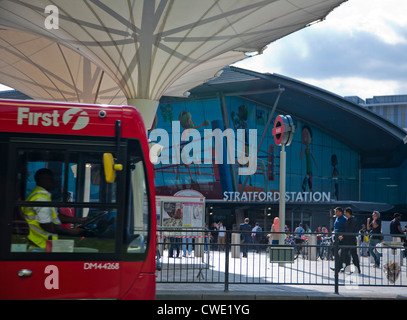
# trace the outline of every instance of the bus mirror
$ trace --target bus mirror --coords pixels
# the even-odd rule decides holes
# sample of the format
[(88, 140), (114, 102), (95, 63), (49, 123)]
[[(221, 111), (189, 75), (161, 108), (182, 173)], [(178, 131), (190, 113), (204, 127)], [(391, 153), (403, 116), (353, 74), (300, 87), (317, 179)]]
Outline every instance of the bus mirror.
[(105, 177), (107, 183), (111, 183), (115, 182), (115, 172), (118, 171), (122, 171), (123, 169), (123, 165), (121, 164), (115, 164), (114, 161), (113, 155), (110, 153), (104, 153), (103, 158)]

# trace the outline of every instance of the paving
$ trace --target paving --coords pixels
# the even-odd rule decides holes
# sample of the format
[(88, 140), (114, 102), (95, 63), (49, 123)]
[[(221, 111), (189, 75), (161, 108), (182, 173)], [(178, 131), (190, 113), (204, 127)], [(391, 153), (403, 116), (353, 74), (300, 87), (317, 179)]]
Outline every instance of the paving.
[(374, 299), (397, 300), (401, 299), (407, 300), (407, 287), (383, 287), (379, 286), (369, 287), (362, 286), (350, 288), (343, 286), (339, 286), (339, 294), (335, 294), (333, 286), (311, 285), (268, 285), (240, 284), (229, 285), (229, 290), (225, 293), (223, 284), (203, 284), (157, 283), (156, 300), (326, 300), (335, 299), (368, 300)]
[[(337, 299), (368, 300), (372, 299), (407, 300), (407, 273), (406, 266), (402, 265), (402, 271), (398, 280), (393, 285), (385, 279), (383, 270), (370, 268), (369, 258), (361, 258), (362, 274), (358, 276), (357, 283), (347, 282), (347, 278), (342, 275), (339, 282), (338, 294), (335, 293), (334, 274), (329, 268), (334, 266), (333, 261), (310, 261), (298, 259), (292, 264), (286, 264), (282, 266), (276, 263), (269, 263), (265, 253), (261, 254), (249, 254), (248, 259), (230, 259), (229, 270), (230, 283), (226, 292), (224, 281), (225, 277), (224, 258), (224, 253), (214, 252), (203, 261), (201, 258), (169, 258), (164, 252), (163, 259), (163, 270), (157, 273), (157, 281), (156, 300), (163, 300), (300, 300), (328, 300)], [(263, 283), (256, 284), (257, 279), (262, 279)], [(253, 281), (248, 284), (235, 282)], [(240, 275), (244, 270), (244, 278)]]

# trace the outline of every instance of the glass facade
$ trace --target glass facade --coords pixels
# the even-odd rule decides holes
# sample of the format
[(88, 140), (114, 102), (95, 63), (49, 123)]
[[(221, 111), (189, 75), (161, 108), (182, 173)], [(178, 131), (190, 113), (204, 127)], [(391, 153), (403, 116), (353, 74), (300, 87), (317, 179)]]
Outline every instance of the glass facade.
[(366, 169), (362, 169), (362, 199), (365, 201), (389, 203), (390, 204), (403, 204), (407, 203), (407, 161), (406, 159), (400, 167), (392, 168)]
[[(199, 191), (208, 199), (224, 199), (224, 192), (237, 192), (242, 190), (242, 185), (246, 185), (245, 191), (270, 192), (279, 190), (280, 147), (275, 145), (272, 132), (275, 118), (279, 113), (277, 109), (267, 130), (266, 125), (271, 109), (234, 96), (225, 98), (224, 108), (219, 99), (197, 100), (199, 101), (162, 103), (158, 108), (156, 129), (164, 129), (168, 134), (168, 139), (159, 139), (150, 133), (150, 141), (164, 145), (160, 158), (160, 163), (155, 166), (156, 174), (155, 182), (158, 195), (174, 195), (178, 190), (191, 189)], [(359, 200), (359, 153), (321, 130), (293, 117), (296, 129), (291, 145), (286, 148), (287, 162), (286, 189), (291, 200), (306, 200), (310, 198), (309, 192), (327, 193), (330, 200)], [(225, 158), (222, 164), (215, 163), (216, 158), (215, 141), (211, 150), (213, 161), (209, 164), (204, 163), (207, 150), (208, 130), (221, 129), (224, 133), (228, 127), (233, 130), (235, 141), (235, 156), (233, 162)], [(238, 160), (242, 149), (246, 157), (250, 154), (249, 144), (259, 145), (264, 133), (264, 137), (256, 157), (255, 175), (239, 175), (238, 169), (250, 165)], [(195, 128), (199, 133), (185, 142), (181, 142), (180, 153), (187, 147), (191, 160), (201, 160), (198, 164), (194, 161), (190, 164), (183, 163), (182, 156), (173, 158), (177, 151), (173, 138), (182, 135), (187, 128)], [(200, 148), (200, 153), (193, 152), (191, 146), (195, 142)], [(237, 134), (239, 129), (244, 129), (244, 137)], [(245, 146), (241, 148), (239, 142), (244, 138)], [(174, 121), (180, 121), (179, 126), (173, 125)], [(230, 142), (224, 137), (224, 145)], [(249, 132), (256, 134), (256, 139)]]

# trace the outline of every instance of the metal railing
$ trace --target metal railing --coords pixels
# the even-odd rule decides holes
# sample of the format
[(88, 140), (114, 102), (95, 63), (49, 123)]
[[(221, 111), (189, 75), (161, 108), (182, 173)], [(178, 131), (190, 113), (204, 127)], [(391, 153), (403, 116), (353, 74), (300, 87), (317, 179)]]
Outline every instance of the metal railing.
[[(341, 286), (407, 286), (407, 274), (405, 256), (405, 249), (402, 242), (383, 242), (372, 250), (380, 255), (380, 266), (375, 268), (373, 259), (369, 254), (369, 245), (358, 241), (358, 245), (343, 245), (333, 241), (331, 236), (312, 233), (301, 235), (290, 233), (285, 234), (286, 238), (284, 245), (273, 245), (269, 243), (268, 232), (258, 232), (256, 237), (252, 237), (252, 233), (244, 233), (237, 231), (224, 231), (225, 238), (219, 237), (220, 231), (180, 230), (163, 229), (158, 232), (157, 260), (159, 267), (157, 274), (157, 283), (205, 283), (224, 284), (224, 290), (228, 291), (230, 284), (273, 284), (296, 285), (322, 285), (333, 286), (336, 294)], [(349, 255), (354, 249), (357, 253), (360, 266), (360, 274)], [(360, 237), (359, 233), (350, 236)], [(346, 267), (346, 261), (351, 263)], [(344, 261), (343, 265), (337, 261)], [(241, 240), (246, 237), (246, 241)]]

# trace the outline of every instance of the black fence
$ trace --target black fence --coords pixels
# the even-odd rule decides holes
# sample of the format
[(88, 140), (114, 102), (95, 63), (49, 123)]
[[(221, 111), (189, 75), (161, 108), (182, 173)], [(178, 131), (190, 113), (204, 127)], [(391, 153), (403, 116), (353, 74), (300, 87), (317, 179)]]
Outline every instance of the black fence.
[[(403, 238), (389, 238), (396, 241), (381, 241), (377, 246), (373, 246), (358, 234), (347, 235), (358, 239), (357, 245), (345, 245), (336, 241), (328, 234), (309, 233), (305, 235), (290, 233), (284, 234), (284, 245), (271, 244), (270, 234), (266, 232), (258, 232), (256, 236), (250, 232), (245, 234), (238, 231), (214, 231), (161, 229), (157, 234), (158, 239), (157, 254), (157, 283), (205, 283), (224, 284), (224, 290), (228, 292), (229, 284), (273, 284), (296, 285), (323, 285), (332, 286), (337, 294), (340, 286), (393, 286), (402, 287), (407, 286), (407, 276), (405, 252)], [(354, 257), (356, 252), (359, 264), (352, 258), (352, 252)], [(379, 264), (374, 260), (374, 256), (379, 257)]]

